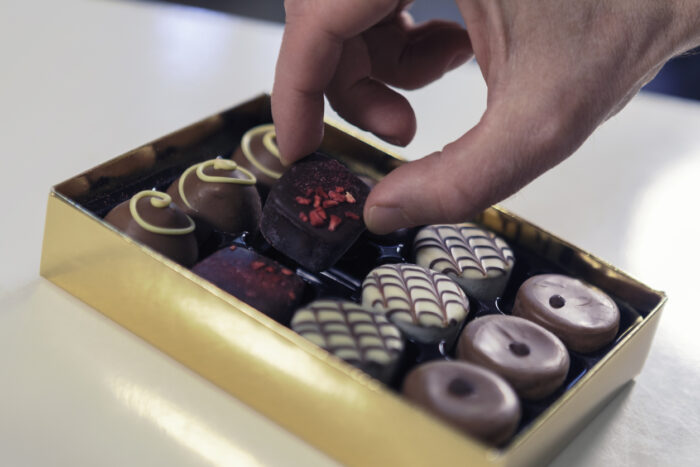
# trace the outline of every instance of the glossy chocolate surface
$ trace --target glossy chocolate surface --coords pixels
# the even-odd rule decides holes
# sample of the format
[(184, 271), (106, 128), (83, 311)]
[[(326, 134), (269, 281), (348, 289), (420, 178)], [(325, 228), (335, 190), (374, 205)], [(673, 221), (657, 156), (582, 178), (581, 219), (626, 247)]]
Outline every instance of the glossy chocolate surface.
[[(253, 233), (257, 232), (262, 212), (260, 197), (254, 185), (246, 183), (231, 183), (223, 181), (210, 181), (199, 176), (196, 170), (188, 170), (181, 175), (185, 180), (176, 179), (170, 186), (167, 191), (172, 197), (175, 204), (196, 221), (199, 227), (208, 231), (212, 228), (230, 234), (237, 234), (245, 231)], [(204, 174), (215, 179), (223, 179), (247, 181), (246, 174), (238, 169), (220, 169), (208, 164), (203, 170)], [(181, 197), (184, 192), (185, 199)]]
[(521, 397), (532, 400), (542, 399), (555, 391), (564, 381), (569, 370), (570, 360), (567, 350), (561, 341), (554, 335), (540, 326), (524, 319), (512, 316), (492, 315), (476, 319), (467, 325), (459, 339), (457, 353), (458, 358), (489, 368), (507, 380)]
[(305, 282), (295, 274), (292, 270), (281, 265), (275, 261), (248, 249), (234, 245), (221, 249), (194, 266), (192, 271), (215, 285), (281, 323), (287, 324), (294, 310), (303, 297)]
[(470, 435), (486, 443), (498, 445), (508, 440), (517, 428), (521, 415), (521, 408), (519, 400), (514, 390), (505, 380), (496, 374), (482, 367), (465, 362), (449, 361), (435, 361), (416, 367), (406, 377), (403, 384), (402, 393), (411, 401)]
[(615, 303), (607, 294), (577, 279), (557, 274), (541, 274), (533, 277), (524, 282), (518, 291), (513, 309), (513, 315), (528, 319), (544, 327), (559, 337), (568, 348), (577, 352), (588, 353), (597, 350), (610, 343), (618, 332), (620, 317), (619, 309)]
[(369, 192), (368, 186), (338, 161), (316, 153), (293, 164), (273, 187), (264, 206), (261, 228), (263, 236), (273, 247), (311, 271), (316, 272), (329, 268), (345, 253), (365, 229), (362, 217), (363, 206)]
[[(169, 234), (157, 233), (147, 230), (134, 218), (130, 209), (131, 198), (114, 207), (105, 217), (105, 221), (112, 225), (130, 237), (148, 246), (169, 258), (185, 266), (190, 266), (196, 262), (198, 255), (198, 247), (194, 233)], [(163, 207), (155, 207), (150, 196), (140, 198), (135, 204), (135, 208), (142, 219), (147, 223), (156, 227), (166, 229), (186, 229), (192, 224), (190, 218), (175, 205), (171, 203)]]
[(270, 124), (264, 124), (252, 128), (246, 132), (241, 140), (241, 144), (233, 154), (232, 159), (239, 164), (252, 172), (256, 176), (258, 188), (265, 197), (273, 184), (277, 182), (286, 169), (286, 167), (282, 165), (276, 141), (274, 125)]

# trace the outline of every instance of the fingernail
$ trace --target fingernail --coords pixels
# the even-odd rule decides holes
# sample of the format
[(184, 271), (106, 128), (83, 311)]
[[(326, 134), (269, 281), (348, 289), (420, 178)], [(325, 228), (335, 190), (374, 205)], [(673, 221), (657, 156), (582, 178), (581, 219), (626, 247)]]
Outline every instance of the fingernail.
[(408, 224), (406, 219), (401, 209), (397, 207), (385, 206), (372, 206), (368, 213), (367, 226), (373, 233), (383, 234), (391, 232)]

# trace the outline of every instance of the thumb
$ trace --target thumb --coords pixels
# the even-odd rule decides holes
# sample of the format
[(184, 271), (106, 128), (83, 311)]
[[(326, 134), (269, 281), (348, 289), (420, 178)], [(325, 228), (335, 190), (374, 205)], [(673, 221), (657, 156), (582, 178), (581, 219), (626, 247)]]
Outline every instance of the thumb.
[(444, 147), (442, 151), (403, 165), (390, 173), (372, 190), (364, 208), (364, 217), (369, 230), (381, 234), (405, 227), (437, 223), (458, 223), (472, 218), (482, 210), (510, 195), (569, 155), (583, 140), (582, 136), (561, 124), (562, 120), (541, 112), (537, 116), (520, 111), (523, 107), (489, 108), (477, 125), (460, 138)]

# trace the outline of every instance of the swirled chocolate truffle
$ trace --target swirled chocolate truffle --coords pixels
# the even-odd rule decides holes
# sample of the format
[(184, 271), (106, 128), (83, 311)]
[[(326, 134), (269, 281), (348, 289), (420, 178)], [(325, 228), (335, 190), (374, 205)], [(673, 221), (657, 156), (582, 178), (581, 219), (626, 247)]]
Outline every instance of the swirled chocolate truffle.
[(335, 356), (357, 367), (381, 381), (388, 382), (392, 379), (404, 348), (404, 344), (399, 330), (382, 315), (354, 302), (333, 300), (318, 300), (297, 310), (291, 321), (291, 329)]
[(509, 440), (517, 428), (521, 415), (521, 408), (519, 400), (515, 392), (505, 380), (496, 374), (484, 368), (466, 362), (450, 361), (434, 361), (417, 367), (410, 372), (404, 380), (402, 392), (405, 397), (440, 418), (468, 434), (488, 444), (499, 445)]
[(130, 237), (171, 259), (185, 266), (190, 266), (196, 262), (198, 255), (197, 241), (194, 234), (195, 224), (192, 219), (179, 209), (168, 194), (156, 191), (141, 191), (128, 200), (117, 205), (105, 216), (104, 220)]
[(292, 271), (273, 260), (242, 247), (231, 246), (219, 250), (194, 266), (192, 271), (227, 292), (283, 324), (288, 324), (292, 314), (303, 295), (306, 283)]
[(338, 161), (316, 153), (293, 164), (273, 187), (264, 206), (261, 227), (262, 234), (274, 248), (311, 271), (316, 272), (329, 268), (345, 253), (366, 228), (362, 220), (362, 212), (369, 189), (361, 180)]
[(277, 145), (275, 129), (273, 124), (264, 124), (252, 128), (245, 133), (238, 148), (234, 153), (232, 159), (240, 165), (253, 173), (257, 180), (257, 186), (263, 196), (267, 196), (270, 188), (282, 175), (286, 169), (281, 162), (279, 149)]
[(256, 180), (253, 174), (233, 161), (225, 159), (213, 159), (190, 166), (176, 181), (171, 184), (167, 191), (172, 197), (174, 202), (186, 213), (193, 218), (203, 233), (201, 236), (205, 237), (207, 232), (213, 228), (226, 233), (235, 234), (245, 231), (257, 232), (262, 211), (260, 197), (254, 185)]
[(564, 381), (567, 375), (570, 363), (569, 355), (565, 346), (555, 335), (538, 325), (522, 318), (502, 315), (488, 315), (474, 320), (465, 327), (458, 341), (457, 354), (458, 358), (487, 368), (495, 372), (508, 381), (522, 398), (530, 400), (541, 399), (553, 393)]
[(416, 265), (408, 264), (390, 264), (377, 267), (370, 272), (364, 280), (362, 286), (362, 303), (383, 314), (406, 334), (414, 340), (425, 343), (437, 342), (454, 338), (469, 311), (469, 301), (458, 285), (447, 276)]
[(454, 278), (469, 296), (484, 300), (492, 300), (502, 294), (508, 282), (515, 260), (511, 249), (504, 240), (489, 231), (484, 229), (473, 223), (464, 223), (460, 224), (442, 224), (426, 226), (419, 231), (414, 240), (414, 256), (417, 264), (448, 275)]
[(593, 352), (612, 342), (619, 330), (620, 313), (616, 304), (607, 294), (577, 279), (557, 274), (544, 274), (531, 277), (522, 284), (517, 293), (513, 310), (513, 315), (528, 319), (544, 327), (559, 337), (569, 349), (583, 353)]

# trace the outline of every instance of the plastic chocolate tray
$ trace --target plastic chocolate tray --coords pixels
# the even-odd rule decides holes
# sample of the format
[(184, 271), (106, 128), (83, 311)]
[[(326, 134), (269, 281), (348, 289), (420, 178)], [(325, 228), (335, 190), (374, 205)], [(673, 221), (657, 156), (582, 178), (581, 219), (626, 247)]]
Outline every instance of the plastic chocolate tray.
[[(217, 156), (230, 157), (247, 129), (270, 121), (269, 100), (264, 96), (145, 146), (56, 186), (50, 197), (42, 265), (42, 274), (264, 413), (346, 463), (355, 464), (398, 462), (417, 465), (444, 459), (453, 461), (468, 453), (475, 465), (524, 464), (541, 461), (554, 455), (568, 436), (617, 388), (638, 373), (645, 358), (665, 296), (641, 284), (611, 266), (504, 211), (490, 208), (476, 221), (508, 240), (517, 261), (504, 295), (494, 301), (471, 300), (468, 321), (487, 314), (509, 314), (518, 288), (529, 276), (545, 273), (560, 273), (578, 277), (601, 288), (615, 300), (621, 313), (620, 329), (614, 341), (596, 353), (584, 355), (570, 352), (571, 366), (565, 383), (552, 396), (538, 402), (523, 402), (523, 417), (516, 433), (506, 445), (496, 448), (481, 445), (411, 406), (398, 395), (404, 375), (417, 364), (432, 360), (454, 358), (454, 349), (444, 343), (431, 345), (408, 341), (399, 374), (388, 386), (376, 382), (352, 367), (326, 354), (289, 330), (223, 292), (186, 269), (141, 246), (100, 221), (110, 209), (139, 191), (153, 188), (163, 191), (190, 165)], [(362, 281), (371, 269), (385, 263), (413, 262), (411, 247), (416, 228), (378, 237), (366, 231), (334, 267), (319, 273), (308, 272), (270, 247), (260, 235), (229, 236), (216, 231), (200, 251), (200, 260), (220, 248), (231, 245), (250, 248), (287, 266), (309, 284), (302, 305), (318, 298), (333, 297), (359, 301)], [(402, 162), (330, 126), (320, 151), (345, 162), (356, 173), (377, 179)], [(198, 307), (216, 313), (241, 314), (225, 326), (207, 324)], [(150, 286), (173, 292), (170, 299), (155, 304), (151, 299), (139, 302)], [(367, 446), (374, 434), (389, 429), (403, 435), (407, 448), (382, 438)], [(115, 301), (120, 291), (135, 297), (131, 306), (149, 311), (123, 311)], [(276, 404), (261, 387), (271, 384), (277, 389), (294, 388)], [(241, 368), (246, 365), (259, 365), (258, 369), (241, 370), (241, 378), (221, 374), (223, 368)], [(283, 357), (293, 370), (281, 371), (280, 353), (291, 346), (295, 348)], [(121, 253), (134, 259), (132, 270), (115, 257)], [(242, 315), (261, 325), (247, 333)], [(268, 347), (262, 352), (249, 351), (251, 341)], [(347, 427), (326, 419), (351, 414), (346, 417)], [(118, 274), (143, 275), (143, 284)], [(145, 276), (156, 272), (168, 277), (155, 281)], [(75, 255), (57, 251), (70, 243)], [(114, 277), (107, 288), (107, 277), (99, 278), (109, 269)], [(157, 328), (165, 320), (169, 320), (169, 332)], [(240, 381), (247, 376), (260, 379), (256, 381)], [(184, 295), (193, 285), (197, 287), (188, 297)], [(183, 307), (182, 299), (193, 302)]]

